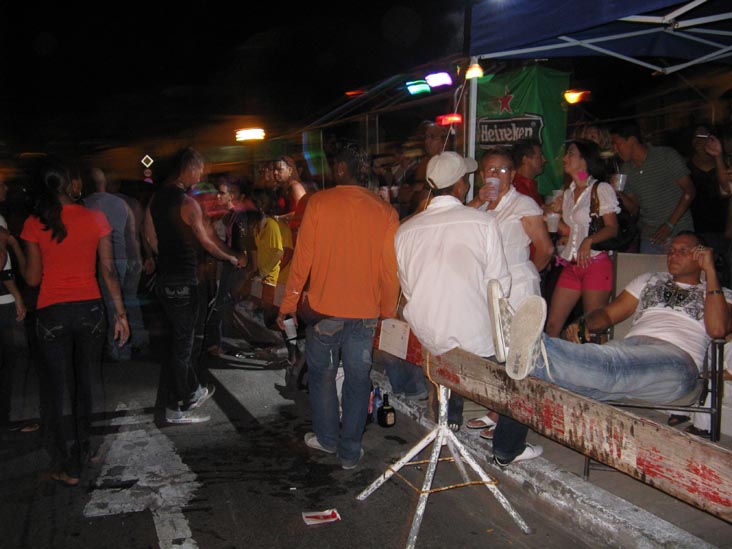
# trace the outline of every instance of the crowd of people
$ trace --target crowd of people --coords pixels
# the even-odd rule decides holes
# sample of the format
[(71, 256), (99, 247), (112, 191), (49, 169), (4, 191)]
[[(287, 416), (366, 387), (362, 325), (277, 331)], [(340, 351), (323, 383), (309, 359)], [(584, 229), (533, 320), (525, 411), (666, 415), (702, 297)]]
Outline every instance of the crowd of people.
[[(231, 354), (226, 342), (229, 316), (241, 301), (256, 308), (263, 328), (285, 336), (285, 321), (291, 318), (305, 336), (303, 357), (291, 348), (289, 359), (307, 364), (312, 428), (303, 441), (309, 448), (336, 455), (345, 470), (355, 468), (363, 455), (361, 440), (369, 403), (372, 364), (381, 363), (396, 394), (423, 401), (435, 390), (418, 365), (373, 347), (380, 318), (401, 318), (428, 352), (437, 356), (457, 347), (505, 363), (508, 376), (518, 380), (533, 375), (602, 401), (631, 396), (664, 404), (691, 389), (709, 340), (730, 334), (730, 261), (732, 169), (726, 161), (731, 144), (711, 125), (695, 124), (688, 155), (647, 142), (637, 124), (584, 126), (564, 145), (564, 186), (543, 197), (536, 181), (547, 165), (540, 141), (529, 139), (483, 151), (477, 161), (456, 152), (452, 129), (427, 121), (420, 125), (417, 142), (396, 152), (371, 156), (351, 142), (337, 146), (330, 156), (328, 182), (314, 183), (305, 164), (285, 155), (260, 164), (255, 178), (207, 172), (207, 159), (195, 148), (180, 149), (165, 180), (144, 198), (120, 191), (119, 181), (96, 165), (87, 168), (49, 155), (32, 172), (36, 192), (27, 216), (12, 227), (0, 216), (1, 295), (3, 385), (0, 421), (4, 430), (42, 430), (51, 458), (51, 478), (73, 487), (94, 454), (89, 432), (92, 405), (91, 372), (103, 361), (126, 361), (148, 352), (151, 338), (140, 304), (141, 280), (154, 281), (154, 297), (166, 322), (169, 351), (161, 365), (156, 405), (161, 422), (190, 425), (210, 420), (203, 407), (215, 390), (207, 379), (203, 357)], [(527, 426), (488, 410), (465, 425), (493, 443), (493, 457), (500, 467), (541, 455), (541, 447), (526, 443)], [(21, 329), (39, 374), (39, 422), (11, 422), (11, 389), (17, 342), (5, 335)], [(668, 272), (644, 274), (623, 289), (614, 287), (613, 255), (619, 251), (667, 254)], [(625, 250), (601, 248), (619, 234), (621, 207), (631, 211), (640, 236)], [(634, 326), (624, 340), (576, 345), (631, 316)], [(452, 392), (448, 408), (448, 426), (457, 431), (464, 425), (462, 396)], [(66, 373), (73, 372), (73, 430), (63, 424)], [(0, 166), (0, 202), (4, 202), (12, 167)], [(339, 366), (345, 374), (340, 399), (335, 384)], [(622, 185), (610, 176), (624, 174)]]

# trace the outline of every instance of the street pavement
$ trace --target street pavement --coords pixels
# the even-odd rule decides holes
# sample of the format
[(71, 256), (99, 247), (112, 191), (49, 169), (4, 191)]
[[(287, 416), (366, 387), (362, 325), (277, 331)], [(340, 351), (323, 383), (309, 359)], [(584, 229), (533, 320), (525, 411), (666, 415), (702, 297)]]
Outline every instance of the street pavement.
[[(386, 428), (368, 423), (363, 437), (365, 455), (357, 469), (344, 471), (335, 457), (307, 448), (302, 438), (311, 428), (306, 390), (287, 390), (283, 362), (274, 360), (269, 366), (249, 366), (216, 358), (208, 358), (208, 370), (217, 392), (200, 410), (212, 415), (209, 423), (173, 426), (159, 422), (154, 406), (159, 372), (158, 362), (151, 357), (120, 363), (105, 363), (97, 381), (94, 432), (101, 462), (86, 469), (79, 486), (70, 489), (43, 477), (48, 456), (41, 447), (39, 433), (11, 433), (4, 442), (0, 455), (2, 486), (0, 490), (0, 547), (109, 548), (185, 547), (218, 548), (333, 548), (351, 545), (388, 549), (406, 545), (419, 494), (403, 480), (394, 476), (362, 502), (355, 498), (429, 431), (401, 412), (394, 427)], [(505, 546), (526, 547), (583, 546), (575, 534), (565, 531), (565, 525), (522, 496), (514, 507), (535, 532), (525, 535), (488, 489), (478, 484), (430, 494), (415, 547), (424, 548)], [(16, 418), (37, 418), (37, 398), (32, 370), (16, 373)], [(440, 462), (432, 489), (462, 482), (454, 463)], [(304, 523), (302, 512), (326, 511), (336, 509), (341, 521), (310, 526)], [(406, 466), (399, 472), (416, 487), (422, 484), (426, 464)], [(418, 458), (429, 459), (428, 450)], [(510, 502), (515, 495), (505, 491)]]

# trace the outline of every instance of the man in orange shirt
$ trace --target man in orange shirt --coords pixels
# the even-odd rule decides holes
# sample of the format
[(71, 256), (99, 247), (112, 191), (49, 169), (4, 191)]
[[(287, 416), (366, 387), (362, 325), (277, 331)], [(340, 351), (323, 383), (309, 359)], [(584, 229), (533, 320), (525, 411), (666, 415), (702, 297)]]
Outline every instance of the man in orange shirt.
[[(364, 187), (363, 174), (367, 174), (368, 157), (354, 146), (346, 146), (336, 156), (333, 166), (336, 187), (312, 194), (299, 231), (285, 292), (277, 320), (279, 327), (284, 330), (284, 319), (297, 313), (306, 324), (306, 354), (310, 405), (314, 432), (305, 434), (305, 442), (309, 447), (331, 454), (336, 453), (344, 469), (355, 469), (363, 454), (361, 441), (368, 410), (373, 342), (379, 317), (395, 317), (399, 287), (393, 237), (400, 223), (395, 209)], [(340, 417), (335, 378), (341, 357), (343, 365), (342, 417)], [(308, 295), (297, 310), (302, 290), (309, 278)]]

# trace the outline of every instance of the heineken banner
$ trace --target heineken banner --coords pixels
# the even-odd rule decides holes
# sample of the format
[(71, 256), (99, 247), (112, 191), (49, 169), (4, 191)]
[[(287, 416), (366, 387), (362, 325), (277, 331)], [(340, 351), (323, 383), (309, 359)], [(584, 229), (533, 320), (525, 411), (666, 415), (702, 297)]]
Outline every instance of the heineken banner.
[(566, 109), (563, 99), (563, 93), (569, 85), (569, 74), (535, 65), (496, 75), (488, 75), (478, 80), (476, 118), (476, 145), (480, 150), (476, 151), (476, 159), (480, 159), (483, 150), (496, 146), (510, 146), (519, 139), (534, 138), (540, 142), (547, 161), (543, 174), (537, 178), (540, 193), (545, 196), (562, 186), (563, 176), (562, 157), (566, 131)]

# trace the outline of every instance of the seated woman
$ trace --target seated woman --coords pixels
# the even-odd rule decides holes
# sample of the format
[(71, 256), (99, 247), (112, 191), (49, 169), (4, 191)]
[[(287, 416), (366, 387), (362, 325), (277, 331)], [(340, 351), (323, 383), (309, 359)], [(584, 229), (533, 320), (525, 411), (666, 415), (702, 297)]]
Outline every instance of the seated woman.
[[(563, 267), (551, 297), (545, 332), (550, 336), (558, 337), (571, 313), (580, 299), (585, 313), (605, 306), (609, 301), (613, 286), (613, 266), (608, 252), (592, 250), (592, 244), (612, 238), (617, 234), (618, 227), (617, 214), (620, 210), (616, 193), (611, 185), (602, 181), (605, 176), (599, 145), (591, 141), (578, 140), (568, 142), (564, 162), (564, 172), (571, 177), (572, 181), (564, 192), (561, 207), (562, 218), (560, 222), (559, 233), (567, 237), (566, 244), (559, 252), (557, 260)], [(598, 212), (605, 226), (594, 234), (590, 234), (591, 217), (590, 213), (592, 189), (597, 184)]]
[[(480, 172), (484, 182), (477, 197), (469, 204), (479, 209), (494, 212), (501, 232), (505, 257), (512, 277), (511, 289), (508, 297), (510, 305), (516, 310), (528, 295), (541, 295), (539, 272), (547, 266), (553, 257), (554, 247), (543, 217), (543, 211), (532, 198), (517, 191), (512, 182), (516, 172), (511, 153), (507, 149), (495, 148), (485, 152), (480, 164)], [(481, 437), (492, 440), (494, 428), (499, 415), (493, 411), (482, 417), (467, 421), (467, 428), (481, 428)], [(530, 253), (532, 243), (534, 248), (533, 259)]]

